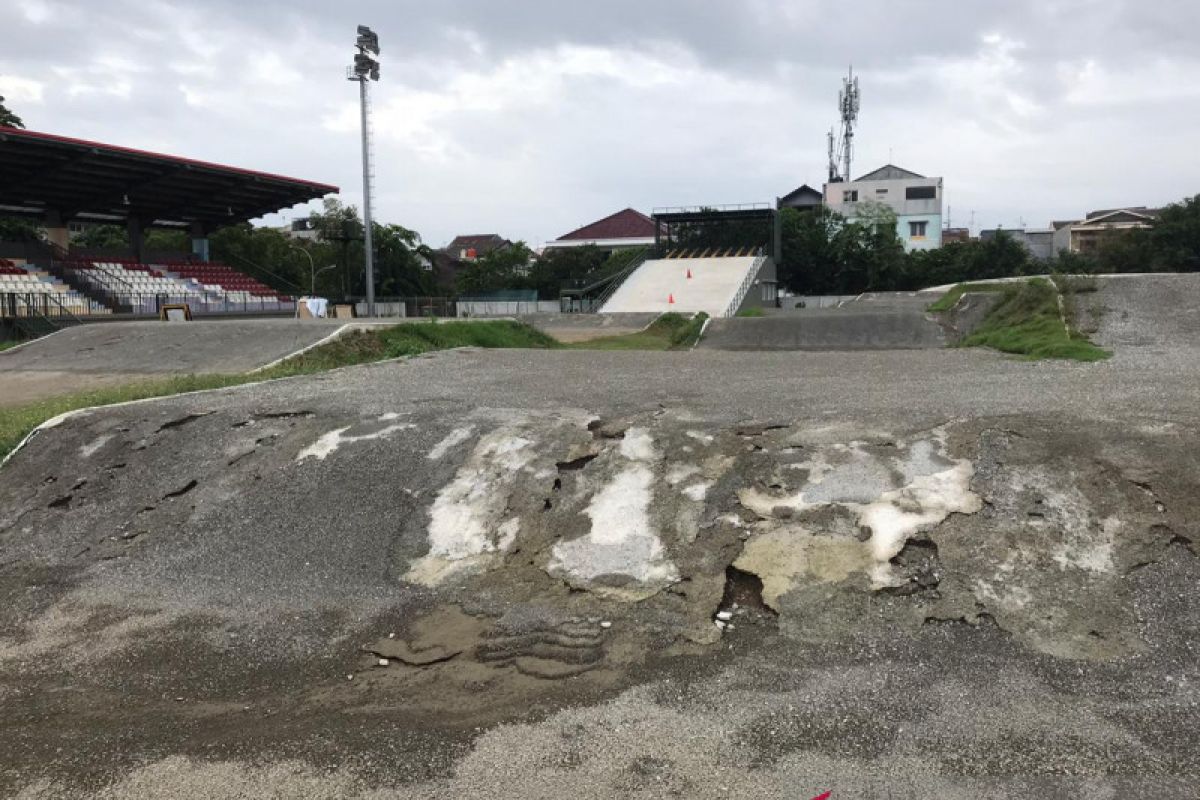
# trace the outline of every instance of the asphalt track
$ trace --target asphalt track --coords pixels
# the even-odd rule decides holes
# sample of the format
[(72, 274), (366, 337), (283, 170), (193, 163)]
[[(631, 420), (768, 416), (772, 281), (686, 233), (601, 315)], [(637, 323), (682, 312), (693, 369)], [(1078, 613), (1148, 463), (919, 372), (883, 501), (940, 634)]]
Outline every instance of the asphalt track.
[[(0, 709), (7, 744), (0, 758), (0, 792), (23, 797), (730, 797), (811, 797), (832, 788), (834, 798), (1193, 797), (1200, 777), (1200, 560), (1196, 556), (1200, 438), (1194, 283), (1161, 281), (1134, 294), (1103, 284), (1093, 300), (1098, 339), (1118, 348), (1113, 360), (1092, 364), (1017, 361), (981, 350), (672, 353), (463, 350), (83, 413), (37, 435), (0, 472)], [(909, 545), (874, 567), (905, 580), (876, 587), (855, 566), (886, 526), (910, 512), (926, 522)], [(601, 573), (573, 557), (583, 548), (607, 564)], [(717, 610), (730, 610), (730, 630), (713, 625)]]
[(72, 326), (0, 355), (0, 371), (45, 371), (91, 373), (111, 372), (145, 374), (234, 373), (255, 369), (315, 343), (347, 324), (339, 320), (256, 319), (236, 321), (199, 320), (188, 323), (168, 323), (157, 321), (131, 321)]
[(157, 321), (106, 322), (69, 327), (14, 349), (0, 352), (0, 406), (20, 405), (53, 396), (173, 375), (212, 373), (239, 373), (257, 369), (315, 344), (347, 328), (344, 320), (254, 319), (250, 320), (199, 320), (188, 323), (169, 323)]

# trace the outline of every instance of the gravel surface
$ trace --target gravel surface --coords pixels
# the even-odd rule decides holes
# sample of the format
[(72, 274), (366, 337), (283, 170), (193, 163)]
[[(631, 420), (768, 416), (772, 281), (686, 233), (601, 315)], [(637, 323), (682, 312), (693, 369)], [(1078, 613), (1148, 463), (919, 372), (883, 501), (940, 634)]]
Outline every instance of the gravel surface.
[[(1197, 371), (1186, 313), (1154, 330), (1177, 337), (1122, 344), (1119, 313), (1097, 334), (1118, 356), (1100, 364), (1024, 363), (981, 350), (824, 353), (457, 351), (85, 413), (38, 435), (0, 471), (0, 709), (7, 741), (0, 758), (0, 792), (20, 797), (791, 797), (914, 797), (1194, 797), (1200, 778), (1200, 595)], [(781, 497), (832, 472), (854, 489), (901, 480), (877, 468), (916, 443), (972, 461), (979, 508), (938, 520), (890, 564), (922, 577), (891, 592), (809, 571), (771, 610), (757, 602), (752, 577), (723, 572), (749, 537), (811, 524), (857, 547), (852, 505), (745, 512), (743, 482)], [(708, 480), (698, 497), (645, 512), (663, 530), (682, 519), (680, 537), (662, 541), (686, 582), (634, 603), (627, 583), (577, 585), (542, 569), (558, 541), (584, 534), (600, 488), (648, 472), (654, 481)], [(463, 488), (451, 533), (520, 517), (519, 538), (469, 581), (414, 585), (403, 578), (428, 551), (431, 508), (450, 485)], [(1148, 289), (1128, 304), (1129, 317), (1150, 313), (1161, 296)], [(573, 657), (576, 640), (604, 652), (598, 668)], [(381, 666), (371, 647), (425, 664)], [(710, 619), (720, 607), (734, 627), (719, 632)], [(643, 512), (619, 506), (614, 528)], [(921, 504), (922, 495), (900, 493), (888, 502)]]

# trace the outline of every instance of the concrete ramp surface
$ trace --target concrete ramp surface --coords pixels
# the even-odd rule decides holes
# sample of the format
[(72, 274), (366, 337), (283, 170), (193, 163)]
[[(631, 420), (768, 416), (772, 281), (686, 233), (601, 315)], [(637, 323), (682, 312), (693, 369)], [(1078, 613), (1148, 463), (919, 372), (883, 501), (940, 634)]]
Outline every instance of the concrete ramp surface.
[(1075, 302), (1081, 328), (1095, 334), (1095, 341), (1102, 346), (1114, 349), (1119, 355), (1125, 348), (1164, 347), (1193, 349), (1200, 348), (1200, 274), (1150, 274), (1144, 275), (1110, 275), (1094, 279), (1095, 291), (1078, 293)]
[(602, 313), (627, 312), (666, 312), (695, 313), (703, 311), (714, 317), (719, 317), (725, 314), (748, 273), (755, 265), (756, 257), (725, 257), (719, 258), (663, 259), (648, 260), (628, 277), (601, 309)]
[(944, 333), (938, 324), (918, 310), (875, 310), (824, 309), (781, 313), (759, 318), (730, 318), (712, 320), (700, 345), (705, 348), (719, 350), (881, 350), (941, 348), (945, 345)]

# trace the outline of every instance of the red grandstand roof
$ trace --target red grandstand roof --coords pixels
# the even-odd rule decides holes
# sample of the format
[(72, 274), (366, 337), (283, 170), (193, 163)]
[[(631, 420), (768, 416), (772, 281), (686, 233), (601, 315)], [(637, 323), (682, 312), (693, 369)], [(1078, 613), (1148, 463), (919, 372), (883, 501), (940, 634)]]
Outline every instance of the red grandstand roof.
[(148, 224), (180, 226), (199, 221), (213, 227), (244, 221), (338, 191), (336, 186), (269, 173), (40, 132), (0, 127), (0, 213), (41, 216), (48, 210), (58, 211), (64, 220), (75, 218), (119, 221), (135, 215)]
[(643, 238), (653, 238), (655, 234), (655, 222), (650, 218), (630, 207), (559, 237), (556, 241), (587, 240), (605, 240)]

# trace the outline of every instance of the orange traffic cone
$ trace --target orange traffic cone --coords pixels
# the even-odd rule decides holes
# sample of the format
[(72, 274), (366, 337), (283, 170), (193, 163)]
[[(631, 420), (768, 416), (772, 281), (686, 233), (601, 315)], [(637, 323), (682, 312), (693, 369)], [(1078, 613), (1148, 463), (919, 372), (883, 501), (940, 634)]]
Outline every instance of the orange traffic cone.
[(687, 271), (686, 276), (689, 280), (693, 278), (690, 268), (688, 268)]
[(675, 303), (673, 295), (673, 293), (670, 293), (668, 299), (668, 305), (673, 304)]

